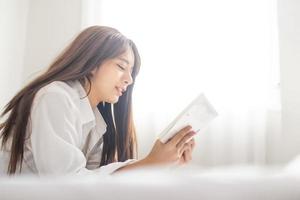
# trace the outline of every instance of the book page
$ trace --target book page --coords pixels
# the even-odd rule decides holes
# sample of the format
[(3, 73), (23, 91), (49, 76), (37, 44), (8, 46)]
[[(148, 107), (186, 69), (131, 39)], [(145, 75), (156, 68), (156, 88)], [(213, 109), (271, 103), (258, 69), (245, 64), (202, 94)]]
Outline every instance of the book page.
[(188, 125), (191, 125), (194, 131), (198, 132), (208, 125), (218, 114), (212, 106), (208, 101), (204, 94), (201, 94), (196, 98), (177, 116), (173, 122), (169, 124), (165, 130), (161, 133), (159, 137), (160, 141), (164, 143), (166, 142), (171, 138), (179, 131), (183, 128)]

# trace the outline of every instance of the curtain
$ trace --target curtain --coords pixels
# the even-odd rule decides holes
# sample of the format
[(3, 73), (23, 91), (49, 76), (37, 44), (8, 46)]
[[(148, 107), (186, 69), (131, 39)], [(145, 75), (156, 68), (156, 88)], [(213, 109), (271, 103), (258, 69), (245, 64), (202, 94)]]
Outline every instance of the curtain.
[(142, 60), (142, 65), (140, 73), (137, 77), (134, 94), (134, 114), (138, 135), (140, 157), (144, 157), (150, 150), (155, 140), (160, 133), (173, 119), (198, 93), (203, 92), (215, 107), (219, 115), (205, 130), (199, 132), (195, 139), (197, 144), (193, 158), (193, 163), (202, 166), (210, 166), (240, 164), (256, 164), (261, 165), (273, 163), (276, 146), (280, 139), (281, 129), (278, 53), (278, 45), (277, 14), (276, 1), (270, 0), (230, 0), (226, 1), (218, 0), (204, 1), (181, 0), (173, 1), (147, 1), (129, 0), (125, 1), (111, 0), (89, 0), (82, 2), (82, 27), (97, 24), (115, 27), (136, 43), (140, 52)]

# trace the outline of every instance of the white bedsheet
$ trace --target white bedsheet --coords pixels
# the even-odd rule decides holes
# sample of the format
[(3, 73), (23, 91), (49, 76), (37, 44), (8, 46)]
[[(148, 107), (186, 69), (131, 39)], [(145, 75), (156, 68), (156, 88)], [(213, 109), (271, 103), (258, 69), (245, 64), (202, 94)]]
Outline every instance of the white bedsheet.
[(76, 200), (80, 199), (95, 200), (109, 199), (114, 200), (120, 199), (129, 200), (154, 200), (167, 199), (173, 200), (182, 199), (186, 200), (190, 199), (205, 200), (277, 200), (300, 200), (300, 177), (297, 173), (281, 169), (266, 169), (251, 167), (234, 167), (205, 170), (193, 167), (188, 167), (169, 171), (156, 168), (125, 173), (112, 176), (60, 177), (46, 177), (40, 178), (34, 177), (0, 178), (0, 200), (22, 200), (26, 199), (37, 200), (56, 200), (60, 199), (69, 200)]

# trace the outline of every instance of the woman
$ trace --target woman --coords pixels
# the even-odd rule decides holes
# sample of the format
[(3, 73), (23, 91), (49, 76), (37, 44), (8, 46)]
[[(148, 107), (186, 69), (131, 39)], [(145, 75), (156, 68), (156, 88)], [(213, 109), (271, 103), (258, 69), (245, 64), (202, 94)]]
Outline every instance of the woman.
[(157, 140), (148, 156), (140, 160), (132, 160), (136, 155), (136, 140), (132, 114), (132, 92), (135, 79), (140, 67), (140, 57), (135, 44), (113, 28), (101, 26), (92, 26), (81, 32), (78, 36), (52, 64), (46, 72), (38, 77), (21, 90), (6, 106), (1, 116), (7, 118), (0, 126), (2, 145), (2, 156), (1, 161), (8, 174), (23, 173), (46, 174), (89, 174), (98, 173), (109, 174), (119, 171), (147, 166), (178, 163), (185, 163), (191, 160), (191, 154), (194, 147), (194, 140), (187, 141), (195, 134), (189, 126), (181, 130), (178, 134), (165, 144)]

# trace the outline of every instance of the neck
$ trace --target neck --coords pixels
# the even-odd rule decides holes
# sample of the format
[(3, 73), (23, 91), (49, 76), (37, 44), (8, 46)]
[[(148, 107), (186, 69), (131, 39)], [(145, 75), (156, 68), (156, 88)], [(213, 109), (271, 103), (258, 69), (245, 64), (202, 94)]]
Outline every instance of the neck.
[(87, 94), (89, 91), (88, 97), (90, 105), (91, 105), (92, 109), (96, 108), (97, 106), (101, 101), (101, 99), (100, 101), (98, 96), (97, 96), (95, 91), (92, 85), (87, 85), (87, 83), (84, 87), (84, 88)]
[(96, 97), (91, 94), (93, 92), (90, 92), (90, 94), (88, 96), (89, 101), (91, 105), (91, 106), (93, 109), (96, 108), (96, 107), (100, 102)]

